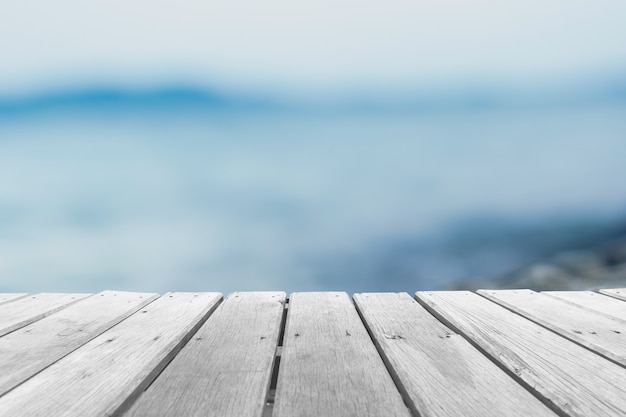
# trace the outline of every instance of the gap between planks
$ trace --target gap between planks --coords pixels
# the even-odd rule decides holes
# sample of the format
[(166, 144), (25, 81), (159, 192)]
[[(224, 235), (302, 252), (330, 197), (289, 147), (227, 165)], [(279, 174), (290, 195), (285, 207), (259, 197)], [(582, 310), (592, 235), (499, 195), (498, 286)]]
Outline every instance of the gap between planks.
[(508, 310), (525, 318), (621, 366), (626, 368), (626, 341), (622, 332), (626, 324), (625, 320), (554, 297), (529, 290), (478, 290), (477, 294), (503, 307)]
[(266, 398), (265, 405), (263, 410), (262, 417), (272, 417), (274, 408), (275, 399), (278, 377), (280, 369), (280, 364), (282, 353), (286, 320), (289, 307), (289, 298), (286, 298), (284, 305), (281, 321), (278, 341), (275, 354), (273, 368), (269, 387)]

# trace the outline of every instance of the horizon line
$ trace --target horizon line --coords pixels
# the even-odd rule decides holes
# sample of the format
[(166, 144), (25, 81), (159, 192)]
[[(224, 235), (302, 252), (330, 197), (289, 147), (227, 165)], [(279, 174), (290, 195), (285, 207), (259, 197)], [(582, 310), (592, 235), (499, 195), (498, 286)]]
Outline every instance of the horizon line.
[(148, 109), (161, 108), (205, 108), (231, 110), (355, 110), (359, 111), (449, 109), (532, 106), (553, 106), (605, 102), (626, 102), (626, 76), (607, 80), (595, 80), (584, 83), (570, 83), (550, 89), (539, 86), (521, 89), (515, 85), (503, 86), (500, 82), (488, 87), (482, 83), (469, 83), (463, 87), (436, 88), (417, 90), (408, 88), (404, 91), (392, 90), (362, 89), (356, 92), (314, 95), (303, 93), (266, 92), (262, 93), (250, 88), (246, 91), (186, 83), (164, 83), (155, 87), (134, 88), (121, 84), (97, 84), (44, 90), (38, 93), (14, 97), (0, 97), (0, 114), (30, 114), (50, 110), (79, 108), (83, 109), (122, 108)]

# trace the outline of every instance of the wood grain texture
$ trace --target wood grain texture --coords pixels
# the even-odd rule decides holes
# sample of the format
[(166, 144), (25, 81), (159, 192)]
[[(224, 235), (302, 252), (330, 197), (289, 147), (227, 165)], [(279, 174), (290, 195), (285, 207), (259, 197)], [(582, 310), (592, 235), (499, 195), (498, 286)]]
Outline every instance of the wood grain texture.
[(544, 291), (542, 294), (558, 298), (599, 313), (615, 318), (626, 320), (626, 303), (617, 299), (605, 295), (590, 291)]
[(552, 407), (559, 410), (563, 414), (573, 416), (592, 416), (613, 417), (626, 415), (626, 369), (558, 335), (553, 332), (478, 295), (464, 291), (436, 292), (416, 292), (417, 299), (446, 324), (454, 328), (470, 340), (494, 361), (509, 371), (511, 376), (521, 382)]
[(160, 375), (124, 416), (179, 416), (183, 417), (204, 416), (262, 416), (272, 371), (284, 308), (285, 293), (273, 292), (252, 292), (248, 293), (234, 293), (229, 296)]
[(410, 416), (409, 412), (354, 307), (345, 293), (293, 293), (290, 299), (277, 387), (274, 417), (327, 416), (339, 417), (346, 416)]
[(16, 300), (20, 298), (21, 298), (25, 297), (30, 294), (26, 293), (0, 293), (0, 304)]
[(0, 415), (25, 417), (34, 416), (73, 416), (78, 417), (114, 415), (132, 402), (135, 397), (152, 381), (191, 335), (204, 321), (221, 299), (221, 295), (216, 293), (169, 293), (143, 308), (116, 326), (97, 337), (17, 387), (0, 398)]
[(106, 291), (82, 300), (58, 312), (17, 330), (0, 338), (0, 395), (13, 388), (121, 321), (143, 306), (157, 298), (158, 294), (116, 292)]
[(528, 290), (478, 290), (479, 294), (514, 311), (543, 326), (599, 354), (626, 366), (626, 321), (604, 315), (561, 300)]
[(44, 293), (25, 297), (6, 303), (0, 304), (0, 337), (13, 331), (43, 318), (91, 295), (89, 294), (63, 294)]
[(615, 289), (603, 289), (599, 290), (600, 293), (625, 301), (626, 301), (626, 288), (617, 288)]
[(556, 416), (553, 412), (464, 339), (441, 323), (406, 293), (368, 293), (354, 295), (355, 303), (398, 385), (404, 393), (405, 400), (416, 416), (494, 416)]

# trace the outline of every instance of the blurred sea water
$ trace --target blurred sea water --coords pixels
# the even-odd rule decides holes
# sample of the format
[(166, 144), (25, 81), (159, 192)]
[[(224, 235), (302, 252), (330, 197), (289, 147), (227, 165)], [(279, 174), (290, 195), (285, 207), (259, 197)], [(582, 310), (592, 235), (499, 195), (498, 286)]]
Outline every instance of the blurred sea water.
[(173, 109), (145, 106), (138, 112), (73, 106), (56, 111), (0, 118), (0, 291), (97, 291), (105, 289), (152, 291), (318, 290), (375, 291), (408, 291), (435, 289), (472, 276), (495, 277), (549, 253), (606, 237), (626, 224), (626, 102), (611, 101), (541, 107), (498, 107), (376, 112), (365, 110), (327, 112), (281, 109), (227, 109), (188, 104)]

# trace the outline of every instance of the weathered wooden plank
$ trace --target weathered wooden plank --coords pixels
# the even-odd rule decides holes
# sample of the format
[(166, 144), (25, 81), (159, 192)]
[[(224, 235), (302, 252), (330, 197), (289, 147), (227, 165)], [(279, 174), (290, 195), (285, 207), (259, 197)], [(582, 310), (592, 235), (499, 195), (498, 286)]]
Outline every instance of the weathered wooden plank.
[(626, 320), (626, 303), (612, 297), (590, 291), (544, 291), (543, 294), (563, 300), (608, 316)]
[(553, 332), (478, 295), (464, 291), (445, 292), (416, 292), (418, 300), (446, 324), (462, 334), (486, 354), (509, 371), (511, 376), (522, 383), (552, 407), (559, 410), (564, 415), (610, 417), (626, 415), (626, 369), (558, 335)]
[(409, 416), (409, 412), (347, 294), (346, 293), (293, 293), (290, 299), (277, 387), (274, 417), (323, 416)]
[(154, 382), (124, 416), (183, 416), (187, 417), (212, 415), (217, 416), (262, 416), (272, 371), (284, 308), (285, 293), (273, 292), (233, 293), (227, 298)]
[(143, 306), (157, 298), (158, 294), (116, 292), (106, 291), (99, 294), (82, 300), (58, 312), (4, 336), (0, 340), (0, 395), (8, 391), (118, 323)]
[(615, 298), (626, 301), (626, 288), (619, 288), (615, 289), (602, 289), (598, 291), (601, 293)]
[(65, 294), (43, 293), (22, 298), (9, 302), (0, 305), (0, 337), (43, 318), (91, 295), (89, 294)]
[(20, 298), (26, 297), (29, 293), (0, 293), (0, 304), (16, 300)]
[(405, 397), (405, 401), (415, 415), (426, 416), (555, 416), (553, 412), (487, 358), (462, 337), (456, 334), (435, 318), (406, 293), (369, 293), (354, 295), (356, 305), (380, 352)]
[(600, 314), (573, 304), (529, 290), (479, 290), (478, 293), (510, 309), (547, 328), (608, 358), (626, 366), (626, 321)]
[(0, 415), (13, 416), (97, 416), (112, 415), (131, 403), (136, 397), (156, 376), (178, 351), (187, 339), (204, 321), (221, 299), (221, 295), (216, 293), (169, 293), (153, 302), (114, 327), (97, 337), (17, 387), (0, 398)]

